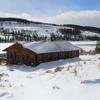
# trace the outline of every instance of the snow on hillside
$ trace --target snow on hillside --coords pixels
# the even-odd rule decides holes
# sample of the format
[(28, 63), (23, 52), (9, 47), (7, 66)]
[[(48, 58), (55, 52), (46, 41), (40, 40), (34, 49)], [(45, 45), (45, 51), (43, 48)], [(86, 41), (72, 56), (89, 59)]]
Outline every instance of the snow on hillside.
[[(62, 60), (51, 62), (41, 64), (35, 68), (29, 67), (22, 65), (18, 66), (16, 65), (12, 65), (8, 66), (6, 65), (2, 66), (1, 64), (0, 69), (0, 100), (67, 100), (65, 99), (72, 100), (99, 100), (100, 98), (100, 55), (84, 55), (86, 56), (81, 56), (78, 58), (77, 58)], [(61, 68), (61, 71), (55, 72), (55, 70), (57, 67)]]
[(36, 33), (39, 35), (45, 35), (50, 36), (51, 33), (56, 33), (54, 34), (63, 35), (57, 30), (60, 28), (66, 28), (71, 29), (67, 27), (57, 26), (50, 25), (44, 24), (34, 24), (36, 23), (31, 24), (27, 24), (17, 23), (16, 21), (16, 23), (12, 21), (13, 22), (6, 21), (8, 22), (3, 22), (1, 26), (0, 25), (1, 30), (2, 28), (5, 29), (10, 30), (8, 31), (12, 32), (12, 30), (18, 32), (18, 31), (21, 32), (22, 30), (26, 30), (30, 32), (26, 32), (25, 34), (30, 34), (31, 32), (31, 34), (35, 32)]
[[(35, 22), (31, 23), (32, 22), (25, 23), (22, 21), (17, 22), (13, 20), (9, 20), (11, 21), (0, 21), (0, 37), (1, 41), (6, 41), (4, 40), (11, 41), (21, 40), (20, 41), (28, 40), (28, 42), (30, 37), (30, 40), (36, 40), (37, 37), (37, 40), (39, 36), (40, 38), (40, 40), (44, 40), (44, 39), (48, 40), (53, 39), (54, 36), (54, 40), (66, 40), (64, 39), (69, 40), (91, 40), (95, 39), (95, 40), (99, 38), (100, 36), (100, 34), (98, 33), (87, 31), (82, 31), (82, 29), (80, 29), (78, 30), (80, 31), (78, 35), (76, 30), (75, 32), (75, 28), (72, 28), (69, 26), (70, 27), (62, 25), (57, 25), (42, 23)], [(21, 39), (22, 35), (24, 38)], [(8, 33), (10, 34), (5, 34)], [(69, 29), (71, 30), (68, 30)]]

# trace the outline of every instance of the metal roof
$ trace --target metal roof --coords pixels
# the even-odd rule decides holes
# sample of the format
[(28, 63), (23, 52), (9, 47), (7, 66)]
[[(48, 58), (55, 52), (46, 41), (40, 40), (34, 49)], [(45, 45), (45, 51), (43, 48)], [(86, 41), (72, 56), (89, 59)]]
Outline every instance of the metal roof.
[(41, 41), (37, 42), (31, 42), (22, 44), (23, 47), (28, 49), (38, 54), (47, 53), (55, 52), (59, 52), (70, 51), (79, 50), (79, 48), (73, 45), (67, 41)]

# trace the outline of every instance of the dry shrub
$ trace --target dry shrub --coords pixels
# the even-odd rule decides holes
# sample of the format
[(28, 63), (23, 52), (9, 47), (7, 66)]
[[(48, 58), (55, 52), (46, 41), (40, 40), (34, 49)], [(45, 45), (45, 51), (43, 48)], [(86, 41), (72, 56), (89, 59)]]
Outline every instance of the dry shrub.
[(10, 82), (8, 80), (4, 80), (6, 82)]
[(55, 68), (54, 72), (59, 72), (63, 70), (65, 68), (63, 67), (58, 67), (56, 68)]
[(100, 64), (98, 64), (98, 68), (100, 69)]
[(73, 71), (75, 72), (73, 72), (75, 75), (76, 77), (78, 73), (77, 71), (77, 68), (75, 67)]
[(86, 62), (83, 63), (86, 64)]
[(10, 69), (10, 71), (14, 71), (14, 69)]
[(27, 75), (29, 76), (26, 76), (26, 78), (30, 78), (31, 80), (32, 76), (31, 75)]
[(58, 90), (61, 88), (58, 86), (54, 86), (52, 87), (55, 91), (55, 89)]
[(100, 57), (97, 59), (100, 60)]
[(79, 54), (81, 55), (87, 55), (89, 53), (85, 51), (84, 51)]
[(95, 51), (90, 50), (89, 53), (91, 55), (95, 55)]
[(0, 82), (1, 82), (3, 77), (5, 76), (9, 77), (9, 75), (4, 73), (1, 73), (0, 76)]
[(70, 68), (74, 67), (70, 65), (67, 67), (67, 71), (71, 70), (70, 69)]
[(5, 82), (1, 83), (0, 84), (0, 88), (4, 89), (2, 88), (9, 88), (13, 86), (9, 83), (3, 83)]
[(5, 85), (1, 83), (0, 86), (0, 88), (4, 88), (5, 86)]
[(48, 70), (44, 73), (52, 73), (52, 70)]

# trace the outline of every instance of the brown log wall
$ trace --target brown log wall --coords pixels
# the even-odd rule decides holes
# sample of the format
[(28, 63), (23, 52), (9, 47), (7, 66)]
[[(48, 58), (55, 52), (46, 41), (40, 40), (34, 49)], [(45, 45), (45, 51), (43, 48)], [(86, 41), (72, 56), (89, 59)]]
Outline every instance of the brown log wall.
[(49, 53), (41, 54), (37, 55), (37, 62), (45, 62), (52, 61), (60, 59), (64, 59), (69, 58), (78, 57), (79, 55), (79, 51), (77, 50), (75, 51), (71, 51), (61, 52)]

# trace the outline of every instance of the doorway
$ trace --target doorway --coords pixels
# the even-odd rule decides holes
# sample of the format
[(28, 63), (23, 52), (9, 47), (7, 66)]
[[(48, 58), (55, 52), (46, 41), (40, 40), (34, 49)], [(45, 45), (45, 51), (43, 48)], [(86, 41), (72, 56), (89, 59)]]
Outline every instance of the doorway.
[(21, 55), (15, 52), (14, 52), (11, 54), (12, 58), (11, 56), (12, 62), (12, 64), (21, 64)]

